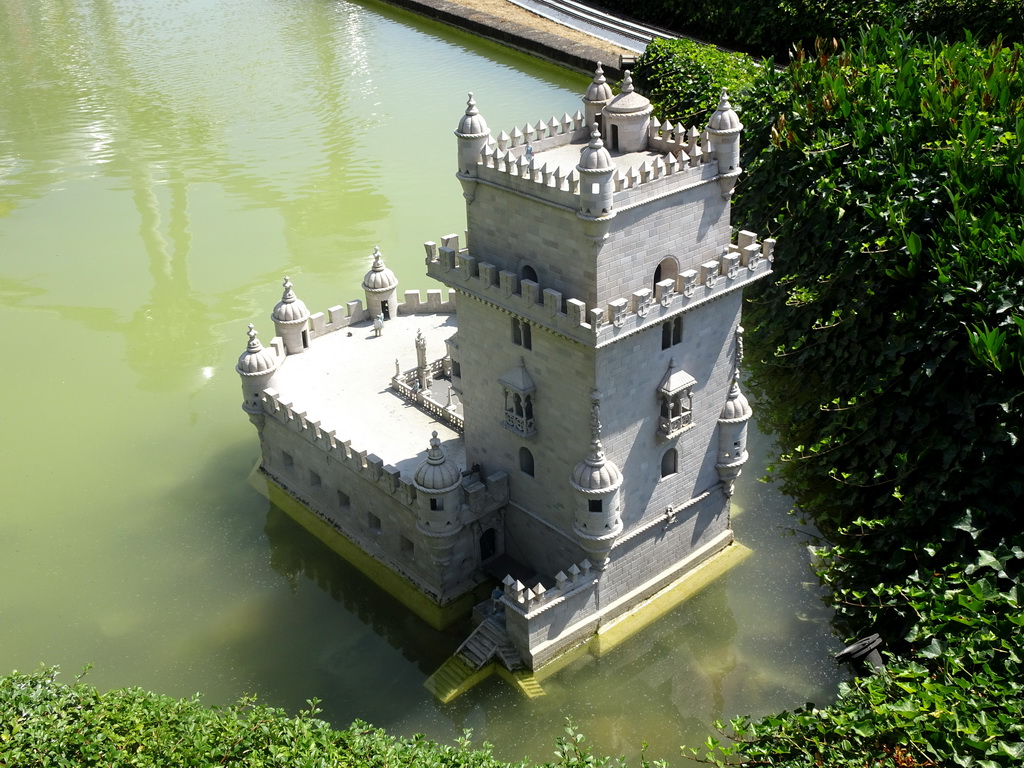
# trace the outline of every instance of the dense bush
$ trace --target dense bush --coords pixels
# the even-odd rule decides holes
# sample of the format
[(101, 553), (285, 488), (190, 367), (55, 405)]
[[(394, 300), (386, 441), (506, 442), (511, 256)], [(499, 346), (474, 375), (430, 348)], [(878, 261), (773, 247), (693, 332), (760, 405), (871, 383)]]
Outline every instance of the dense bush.
[(651, 99), (659, 119), (688, 126), (705, 124), (708, 118), (718, 105), (721, 88), (726, 87), (734, 98), (749, 89), (761, 65), (746, 55), (721, 51), (714, 47), (687, 40), (671, 40), (659, 39), (652, 42), (638, 60), (633, 74), (636, 85)]
[[(249, 768), (517, 768), (527, 768), (527, 762), (509, 764), (494, 758), (488, 744), (473, 748), (468, 730), (455, 746), (442, 745), (419, 736), (399, 739), (359, 721), (343, 732), (316, 718), (316, 702), (294, 717), (248, 698), (228, 708), (206, 707), (196, 698), (176, 699), (134, 688), (101, 693), (78, 678), (73, 684), (58, 683), (56, 668), (43, 669), (30, 674), (14, 673), (0, 678), (0, 768), (84, 768), (245, 766)], [(592, 755), (583, 738), (568, 721), (564, 736), (557, 739), (554, 761), (539, 768), (627, 768), (624, 760)], [(655, 767), (641, 755), (640, 768)]]
[(225, 765), (294, 768), (337, 766), (431, 768), (509, 768), (492, 757), (488, 749), (472, 749), (466, 738), (456, 747), (440, 745), (422, 738), (396, 739), (358, 721), (347, 731), (334, 731), (327, 722), (317, 719), (315, 705), (291, 718), (281, 710), (263, 706), (250, 699), (225, 709), (204, 707), (197, 697), (179, 700), (135, 688), (101, 692), (79, 680), (70, 685), (57, 682), (55, 669), (43, 669), (31, 674), (14, 673), (0, 679), (0, 766), (15, 768), (51, 766), (83, 767), (150, 766), (154, 768)]
[(1024, 622), (1022, 599), (1024, 462), (1017, 442), (1024, 429), (1024, 85), (1020, 47), (947, 44), (874, 27), (843, 47), (821, 44), (813, 55), (800, 51), (786, 71), (765, 70), (748, 97), (743, 161), (747, 171), (734, 206), (735, 221), (777, 240), (774, 282), (761, 287), (746, 309), (748, 360), (761, 421), (774, 430), (784, 451), (772, 473), (833, 541), (821, 571), (841, 625), (851, 634), (878, 628), (894, 651), (889, 672), (845, 685), (835, 706), (734, 723), (735, 743), (710, 741), (701, 758), (713, 761), (741, 752), (752, 766), (1017, 766), (1024, 755), (1024, 698), (1019, 635)]
[(857, 30), (868, 24), (889, 25), (899, 20), (909, 32), (937, 35), (949, 41), (964, 40), (965, 30), (986, 45), (1000, 35), (1006, 42), (1024, 42), (1024, 0), (882, 0), (865, 3), (838, 3), (831, 0), (734, 0), (725, 4), (719, 0), (694, 0), (684, 3), (672, 0), (601, 0), (604, 6), (615, 12), (635, 17), (648, 23), (675, 30), (721, 45), (787, 62), (792, 46), (802, 43), (809, 46), (817, 38), (842, 38), (856, 36)]
[(829, 577), (834, 588), (863, 591), (882, 581), (899, 581), (925, 564), (929, 568), (964, 559), (1023, 529), (1017, 508), (1024, 489), (1024, 467), (1016, 438), (1022, 434), (1024, 287), (1024, 82), (1020, 74), (1021, 50), (915, 40), (895, 30), (873, 29), (847, 48), (800, 55), (784, 73), (767, 71), (752, 94), (743, 122), (759, 128), (744, 134), (746, 174), (734, 214), (743, 226), (777, 238), (777, 278), (747, 306), (751, 357), (760, 360), (752, 386), (771, 407), (761, 413), (787, 450), (776, 470), (786, 492), (794, 496), (841, 549), (830, 564)]

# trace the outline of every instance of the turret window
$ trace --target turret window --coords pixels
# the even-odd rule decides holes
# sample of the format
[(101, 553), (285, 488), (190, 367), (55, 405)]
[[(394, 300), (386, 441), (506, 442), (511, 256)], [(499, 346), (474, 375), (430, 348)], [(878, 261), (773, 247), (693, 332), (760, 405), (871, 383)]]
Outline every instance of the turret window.
[(526, 349), (532, 349), (532, 334), (530, 324), (524, 320), (517, 318), (512, 318), (512, 337), (513, 343)]
[(433, 511), (443, 511), (444, 507), (444, 501), (443, 497), (430, 497), (430, 509)]
[(592, 513), (603, 513), (603, 499), (588, 499), (588, 511)]

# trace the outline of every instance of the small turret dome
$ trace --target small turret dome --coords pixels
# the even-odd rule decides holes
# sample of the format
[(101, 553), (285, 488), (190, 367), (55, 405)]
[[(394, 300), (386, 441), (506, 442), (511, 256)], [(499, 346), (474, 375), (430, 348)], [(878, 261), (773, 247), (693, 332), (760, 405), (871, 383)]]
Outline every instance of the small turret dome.
[(457, 465), (448, 458), (441, 446), (437, 431), (433, 431), (426, 460), (419, 465), (414, 476), (414, 483), (417, 488), (430, 494), (451, 491), (461, 482), (461, 471)]
[(272, 314), (272, 319), (276, 322), (295, 323), (308, 320), (310, 314), (305, 304), (295, 296), (290, 279), (286, 276), (284, 280), (284, 292), (282, 298), (275, 307)]
[(645, 97), (635, 91), (630, 71), (626, 69), (620, 92), (604, 109), (604, 113), (621, 114), (634, 114), (652, 110), (651, 102)]
[(368, 292), (381, 292), (392, 291), (398, 283), (395, 273), (384, 265), (379, 247), (375, 245), (373, 255), (373, 262), (371, 268), (364, 277), (362, 287)]
[(735, 377), (728, 393), (727, 400), (720, 417), (720, 421), (736, 421), (749, 419), (752, 414), (752, 410), (747, 399), (740, 390), (738, 382)]
[(239, 358), (235, 369), (241, 376), (258, 376), (274, 370), (277, 366), (277, 361), (272, 351), (264, 348), (258, 338), (253, 324), (249, 323), (248, 329), (249, 341), (246, 349)]
[(456, 133), (466, 136), (480, 136), (489, 134), (489, 129), (485, 120), (478, 110), (472, 93), (469, 93), (466, 111), (460, 122)]
[(708, 129), (719, 132), (740, 130), (743, 127), (736, 112), (733, 110), (729, 101), (727, 89), (723, 88), (720, 97), (720, 101), (717, 109), (712, 115), (708, 124)]
[(622, 484), (622, 474), (615, 463), (605, 458), (602, 445), (598, 439), (591, 444), (591, 449), (586, 459), (578, 463), (575, 467), (572, 474), (572, 484), (576, 489), (585, 493), (606, 493), (616, 489)]
[(608, 84), (603, 72), (602, 63), (598, 61), (594, 78), (587, 90), (584, 99), (590, 102), (609, 102), (613, 97), (612, 90)]
[(580, 161), (578, 166), (579, 170), (611, 170), (615, 168), (612, 157), (602, 141), (598, 125), (594, 123), (592, 127), (591, 138), (589, 144), (581, 150)]

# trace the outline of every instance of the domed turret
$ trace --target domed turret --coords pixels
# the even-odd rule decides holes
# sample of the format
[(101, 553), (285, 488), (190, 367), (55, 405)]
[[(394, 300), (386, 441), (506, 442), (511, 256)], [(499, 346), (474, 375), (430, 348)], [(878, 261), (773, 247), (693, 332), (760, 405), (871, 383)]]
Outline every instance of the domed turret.
[(747, 423), (752, 415), (752, 410), (746, 398), (742, 393), (739, 386), (740, 367), (743, 357), (743, 328), (739, 325), (736, 330), (735, 366), (733, 378), (722, 413), (718, 421), (719, 429), (719, 448), (716, 466), (726, 496), (732, 496), (735, 482), (748, 458), (746, 447), (747, 433)]
[(438, 434), (435, 430), (430, 441), (427, 457), (418, 467), (414, 476), (414, 483), (418, 490), (430, 495), (441, 495), (450, 491), (461, 482), (461, 471), (455, 463), (449, 460), (441, 446)]
[(365, 275), (362, 284), (365, 294), (367, 311), (371, 319), (383, 314), (384, 319), (390, 319), (392, 311), (395, 307), (398, 281), (393, 271), (384, 265), (379, 247), (375, 245), (373, 255), (373, 260), (371, 268)]
[(611, 151), (624, 153), (641, 151), (646, 149), (651, 116), (653, 108), (649, 100), (635, 91), (630, 71), (625, 72), (620, 92), (603, 110), (605, 135), (609, 136)]
[(295, 296), (290, 279), (286, 276), (284, 280), (284, 291), (281, 299), (274, 308), (271, 317), (275, 325), (276, 333), (284, 342), (286, 354), (295, 354), (303, 352), (308, 346), (309, 342), (308, 325), (310, 314), (305, 304)]
[(446, 456), (437, 433), (433, 431), (427, 458), (419, 465), (414, 475), (413, 484), (417, 491), (417, 530), (423, 535), (425, 544), (435, 565), (444, 566), (450, 562), (457, 535), (462, 527), (459, 517), (461, 510), (461, 469)]
[(590, 141), (581, 151), (580, 160), (577, 169), (581, 176), (580, 191), (580, 213), (587, 218), (597, 218), (612, 214), (614, 190), (613, 176), (615, 169), (614, 161), (602, 140), (598, 124), (593, 123)]
[(615, 463), (606, 457), (600, 438), (601, 428), (599, 409), (600, 394), (595, 390), (592, 394), (591, 418), (592, 440), (587, 456), (573, 468), (571, 483), (577, 497), (573, 528), (574, 536), (589, 558), (599, 570), (604, 568), (614, 541), (621, 532), (623, 526), (619, 515), (620, 499), (619, 491), (623, 480), (621, 472)]
[(455, 133), (458, 141), (458, 171), (456, 175), (462, 184), (466, 201), (471, 203), (475, 196), (477, 168), (481, 153), (490, 139), (490, 132), (485, 120), (478, 110), (472, 93), (469, 93), (466, 110)]
[(602, 63), (598, 62), (595, 72), (595, 76), (582, 100), (584, 104), (585, 124), (590, 125), (594, 123), (600, 124), (602, 109), (613, 99), (613, 94), (603, 72)]
[(727, 89), (723, 88), (717, 110), (711, 116), (707, 128), (711, 143), (711, 154), (718, 162), (720, 176), (719, 182), (722, 187), (724, 197), (730, 198), (736, 179), (741, 172), (740, 161), (740, 137), (743, 126), (729, 101)]
[(264, 418), (260, 397), (262, 392), (270, 385), (272, 379), (278, 368), (279, 362), (272, 350), (264, 348), (258, 338), (253, 324), (249, 324), (248, 329), (249, 342), (246, 349), (238, 359), (236, 370), (241, 377), (243, 393), (243, 403), (242, 407), (258, 430), (262, 430)]

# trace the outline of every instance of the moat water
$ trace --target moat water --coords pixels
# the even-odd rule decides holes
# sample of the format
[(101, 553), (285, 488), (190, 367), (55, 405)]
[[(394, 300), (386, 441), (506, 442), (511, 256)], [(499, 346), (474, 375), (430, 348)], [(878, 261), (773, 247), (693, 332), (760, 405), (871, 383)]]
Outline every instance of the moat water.
[(638, 636), (600, 659), (586, 655), (544, 683), (548, 696), (530, 702), (495, 678), (448, 705), (436, 704), (422, 684), (461, 638), (431, 631), (257, 495), (245, 482), (257, 455), (256, 434), (239, 408), (240, 388), (233, 366), (252, 320), (267, 339), (283, 274), (314, 311), (360, 296), (359, 283), (377, 243), (406, 288), (427, 288), (420, 243), (464, 228), (452, 133), (471, 90), (494, 131), (575, 111), (588, 79), (383, 5), (332, 0), (0, 0), (0, 321), (3, 349), (0, 463), (7, 499), (0, 517), (0, 672), (59, 664), (68, 678), (92, 663), (87, 679), (102, 688), (137, 685), (176, 696), (202, 692), (209, 703), (226, 704), (247, 692), (292, 711), (319, 697), (326, 717), (341, 727), (360, 717), (391, 730), (451, 741), (467, 727), (505, 758), (549, 759), (566, 717), (572, 717), (598, 750), (635, 759), (644, 740), (652, 757), (674, 758), (680, 745), (703, 742), (712, 720), (830, 701), (841, 674), (830, 657), (838, 647), (810, 571), (804, 536), (792, 534), (787, 500), (757, 480), (769, 446), (759, 437), (738, 489), (735, 528), (754, 556)]

